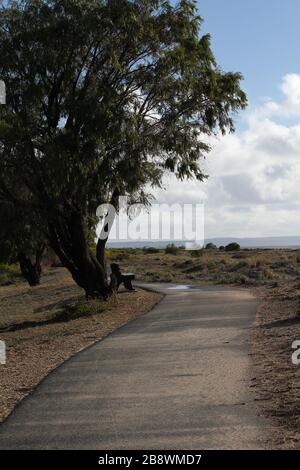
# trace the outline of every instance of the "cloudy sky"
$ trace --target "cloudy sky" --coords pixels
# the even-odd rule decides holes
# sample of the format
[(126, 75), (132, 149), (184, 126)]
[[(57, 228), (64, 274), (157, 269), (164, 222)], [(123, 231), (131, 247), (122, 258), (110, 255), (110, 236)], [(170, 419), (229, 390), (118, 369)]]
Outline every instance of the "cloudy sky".
[(237, 133), (213, 141), (213, 149), (203, 167), (210, 177), (206, 183), (182, 183), (166, 182), (167, 190), (157, 193), (158, 202), (205, 202), (205, 237), (234, 236), (248, 237), (263, 236), (300, 235), (300, 37), (299, 19), (300, 15), (300, 4), (299, 0), (199, 0), (199, 11), (204, 20), (204, 31), (212, 34), (213, 49), (218, 62), (225, 71), (241, 71), (245, 78), (243, 86), (249, 97), (249, 109), (237, 117)]

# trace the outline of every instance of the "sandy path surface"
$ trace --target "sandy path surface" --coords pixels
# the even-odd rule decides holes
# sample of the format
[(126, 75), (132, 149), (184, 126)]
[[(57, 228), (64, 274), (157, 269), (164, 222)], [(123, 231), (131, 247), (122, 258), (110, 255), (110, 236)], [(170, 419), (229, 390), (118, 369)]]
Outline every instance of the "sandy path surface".
[(250, 362), (250, 333), (258, 303), (247, 290), (205, 286), (198, 289), (170, 289), (171, 285), (160, 285), (159, 290), (167, 296), (151, 312), (120, 329), (99, 343), (74, 357), (50, 375), (29, 398), (24, 401), (0, 428), (0, 449), (31, 449), (253, 449), (264, 449), (269, 431), (269, 422), (259, 416), (251, 387)]

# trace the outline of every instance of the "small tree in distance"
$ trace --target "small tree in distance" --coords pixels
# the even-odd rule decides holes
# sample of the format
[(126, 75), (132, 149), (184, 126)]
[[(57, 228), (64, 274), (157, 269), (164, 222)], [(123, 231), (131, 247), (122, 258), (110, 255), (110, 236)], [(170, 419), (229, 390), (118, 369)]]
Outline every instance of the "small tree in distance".
[(205, 249), (208, 250), (217, 250), (217, 246), (216, 245), (212, 243), (208, 243), (207, 245), (206, 243)]
[(240, 251), (241, 248), (239, 244), (234, 242), (229, 244), (225, 247), (225, 249), (227, 252), (234, 251)]
[(0, 107), (0, 198), (14, 202), (15, 207), (24, 208), (45, 222), (45, 233), (51, 247), (88, 296), (107, 296), (109, 292), (103, 258), (106, 238), (100, 240), (96, 257), (89, 248), (86, 236), (97, 226), (96, 209), (102, 203), (115, 203), (119, 195), (129, 196), (133, 201), (150, 202), (145, 187), (160, 187), (165, 171), (172, 172), (180, 179), (196, 177), (201, 182), (205, 177), (199, 163), (210, 149), (206, 137), (215, 132), (234, 131), (233, 114), (246, 106), (246, 97), (240, 86), (241, 75), (237, 73), (223, 73), (217, 65), (211, 50), (209, 35), (201, 36), (201, 21), (193, 0), (181, 0), (176, 5), (164, 0), (15, 0), (6, 2), (0, 13), (0, 77), (6, 82), (7, 104)]
[(177, 247), (173, 242), (172, 244), (168, 244), (165, 249), (165, 252), (166, 254), (177, 255), (179, 251), (179, 247)]

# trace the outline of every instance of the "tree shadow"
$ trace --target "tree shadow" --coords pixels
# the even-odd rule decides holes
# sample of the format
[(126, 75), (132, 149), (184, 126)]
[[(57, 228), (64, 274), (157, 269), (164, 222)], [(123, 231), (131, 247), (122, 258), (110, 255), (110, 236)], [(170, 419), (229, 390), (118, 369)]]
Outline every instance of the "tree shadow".
[(46, 305), (45, 306), (34, 309), (34, 313), (41, 313), (54, 310), (54, 309), (58, 309), (63, 308), (69, 305), (70, 305), (71, 302), (74, 301), (78, 300), (78, 296), (67, 300), (63, 300)]
[(280, 328), (293, 326), (299, 324), (300, 324), (300, 316), (295, 316), (297, 317), (288, 318), (284, 320), (279, 320), (271, 323), (266, 326), (267, 329), (276, 328)]
[(71, 321), (80, 317), (87, 316), (88, 315), (83, 311), (82, 315), (78, 314), (75, 318), (72, 314), (72, 304), (68, 301), (60, 302), (51, 304), (47, 306), (35, 310), (35, 312), (41, 312), (53, 309), (57, 307), (61, 309), (52, 317), (44, 320), (36, 321), (26, 321), (19, 323), (12, 324), (8, 326), (0, 328), (0, 333), (4, 333), (20, 331), (26, 329), (40, 327), (58, 323), (63, 323)]

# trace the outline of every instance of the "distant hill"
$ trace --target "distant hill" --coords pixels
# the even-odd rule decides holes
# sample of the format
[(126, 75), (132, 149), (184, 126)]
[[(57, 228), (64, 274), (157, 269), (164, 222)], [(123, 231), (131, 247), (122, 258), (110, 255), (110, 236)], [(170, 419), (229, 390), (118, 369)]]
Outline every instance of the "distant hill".
[[(209, 243), (213, 243), (218, 246), (225, 246), (232, 242), (238, 242), (242, 248), (300, 248), (300, 236), (288, 236), (286, 237), (270, 237), (248, 238), (227, 237), (221, 238), (211, 238), (205, 240), (205, 244)], [(184, 242), (180, 241), (157, 241), (153, 242), (149, 241), (139, 241), (137, 242), (112, 242), (108, 244), (108, 247), (115, 248), (133, 248), (154, 247), (163, 249), (170, 243), (176, 244), (177, 246), (184, 245)]]

